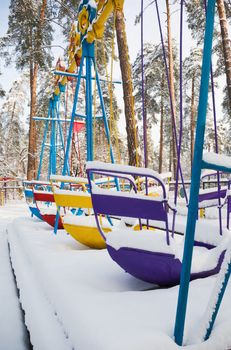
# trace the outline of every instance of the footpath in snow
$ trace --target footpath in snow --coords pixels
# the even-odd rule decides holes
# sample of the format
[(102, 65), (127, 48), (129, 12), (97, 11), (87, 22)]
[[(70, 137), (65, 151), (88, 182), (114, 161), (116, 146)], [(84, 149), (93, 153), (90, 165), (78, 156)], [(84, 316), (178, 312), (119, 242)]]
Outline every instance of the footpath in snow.
[(29, 348), (27, 336), (28, 337), (23, 318), (23, 314), (21, 310), (16, 287), (10, 261), (6, 227), (15, 217), (25, 215), (26, 210), (25, 206), (14, 203), (0, 208), (0, 311), (0, 349), (5, 350), (24, 350)]
[[(167, 289), (153, 289), (152, 285), (142, 282), (127, 274), (116, 265), (110, 258), (106, 250), (90, 250), (74, 240), (61, 229), (56, 236), (47, 224), (30, 217), (29, 213), (14, 220), (8, 227), (8, 233), (12, 262), (16, 273), (18, 286), (20, 290), (20, 299), (25, 312), (25, 321), (30, 333), (31, 342), (35, 350), (64, 350), (68, 349), (83, 350), (113, 350), (124, 349), (128, 350), (179, 349), (172, 339), (178, 292), (178, 286)], [(230, 326), (231, 322), (231, 287), (229, 283), (211, 338), (202, 344), (199, 335), (204, 322), (203, 317), (217, 276), (215, 276), (206, 279), (196, 280), (190, 284), (189, 300), (185, 336), (185, 349), (196, 350), (204, 349), (215, 350), (222, 350), (230, 348), (231, 342)]]

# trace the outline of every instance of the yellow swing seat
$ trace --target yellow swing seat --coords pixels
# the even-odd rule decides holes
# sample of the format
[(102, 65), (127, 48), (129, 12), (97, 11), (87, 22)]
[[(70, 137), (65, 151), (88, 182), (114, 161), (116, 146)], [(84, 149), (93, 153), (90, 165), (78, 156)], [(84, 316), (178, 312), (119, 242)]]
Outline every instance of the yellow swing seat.
[[(75, 239), (79, 242), (91, 248), (98, 249), (102, 249), (106, 247), (105, 241), (104, 241), (99, 232), (95, 221), (95, 217), (91, 215), (92, 216), (83, 216), (67, 215), (62, 218), (64, 229)], [(106, 219), (102, 217), (103, 225), (103, 229), (105, 233), (110, 232), (111, 230), (110, 226)]]
[[(77, 208), (85, 209), (85, 212), (89, 214), (88, 216), (82, 215), (75, 215), (69, 212), (68, 210), (66, 214), (61, 214), (61, 218), (63, 225), (64, 229), (76, 240), (81, 243), (91, 248), (98, 249), (102, 249), (106, 247), (105, 242), (101, 236), (99, 232), (96, 224), (94, 215), (92, 215), (92, 203), (90, 194), (86, 192), (80, 192), (53, 188), (54, 192), (54, 197), (57, 207), (74, 208), (79, 209)], [(105, 218), (101, 218), (103, 222), (103, 226), (105, 233), (111, 231), (109, 222)]]

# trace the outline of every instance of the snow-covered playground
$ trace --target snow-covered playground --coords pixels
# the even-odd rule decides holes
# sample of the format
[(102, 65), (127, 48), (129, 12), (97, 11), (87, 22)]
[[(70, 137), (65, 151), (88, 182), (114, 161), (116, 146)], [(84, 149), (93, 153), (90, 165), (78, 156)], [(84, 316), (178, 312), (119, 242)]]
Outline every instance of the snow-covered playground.
[[(26, 203), (22, 202), (12, 203), (0, 208), (1, 224), (1, 263), (0, 267), (1, 289), (1, 299), (0, 348), (5, 350), (12, 349), (26, 349), (24, 322), (20, 308), (20, 304), (25, 314), (25, 323), (30, 335), (30, 341), (34, 350), (64, 350), (68, 349), (93, 350), (125, 349), (129, 350), (174, 349), (178, 348), (173, 339), (174, 320), (179, 286), (167, 289), (160, 289), (150, 284), (138, 280), (122, 271), (110, 258), (106, 250), (91, 250), (80, 244), (60, 229), (56, 236), (46, 223), (30, 217)], [(227, 287), (226, 293), (210, 339), (201, 343), (206, 320), (206, 310), (217, 276), (191, 281), (185, 335), (185, 349), (222, 349), (229, 349), (231, 342), (230, 326), (231, 322), (231, 310), (230, 306), (231, 286)], [(17, 286), (20, 292), (18, 300), (10, 263), (15, 271)], [(9, 242), (10, 256), (7, 251)]]

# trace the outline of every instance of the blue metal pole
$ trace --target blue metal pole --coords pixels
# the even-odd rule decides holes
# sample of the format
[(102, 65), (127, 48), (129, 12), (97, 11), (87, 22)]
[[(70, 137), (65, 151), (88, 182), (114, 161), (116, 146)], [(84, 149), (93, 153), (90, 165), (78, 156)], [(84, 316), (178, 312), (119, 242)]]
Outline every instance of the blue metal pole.
[[(64, 164), (63, 168), (62, 175), (66, 175), (67, 172), (70, 173), (69, 164), (69, 155), (72, 138), (72, 136), (74, 121), (76, 113), (76, 108), (78, 100), (78, 96), (80, 87), (81, 78), (83, 67), (85, 56), (83, 55), (81, 59), (78, 77), (77, 76), (77, 81), (76, 86), (72, 111), (71, 119), (69, 127), (69, 132), (68, 132), (66, 148), (64, 159)], [(56, 235), (58, 228), (59, 214), (57, 210), (56, 218), (55, 219), (54, 232)], [(62, 182), (61, 187), (62, 189), (64, 185)]]
[[(65, 147), (64, 143), (63, 132), (62, 130), (60, 118), (58, 110), (56, 109), (57, 116), (57, 120), (59, 129), (59, 133), (61, 142), (61, 147), (63, 151), (64, 153), (65, 151)], [(70, 174), (69, 163), (67, 166), (67, 171), (68, 175)]]
[(230, 277), (231, 271), (231, 262), (229, 262), (227, 266), (227, 269), (225, 274), (224, 279), (222, 282), (222, 285), (219, 294), (218, 294), (216, 303), (211, 319), (209, 323), (209, 326), (206, 332), (206, 334), (204, 340), (206, 340), (210, 337), (218, 312), (221, 305), (222, 300), (228, 283)]
[(53, 101), (52, 110), (51, 109), (53, 121), (52, 119), (51, 123), (51, 140), (50, 145), (51, 153), (51, 161), (50, 159), (51, 165), (51, 173), (49, 174), (49, 178), (51, 174), (55, 174), (56, 172), (56, 131), (54, 117), (55, 119), (55, 109), (56, 103), (57, 102)]
[[(37, 180), (41, 179), (40, 178), (42, 166), (43, 159), (44, 153), (45, 145), (47, 134), (49, 122), (50, 121), (46, 120), (46, 124), (45, 125), (43, 139), (41, 151), (40, 156), (40, 160), (38, 170), (37, 176)], [(49, 118), (49, 116), (51, 112), (51, 101), (49, 101), (48, 114), (47, 118)]]
[(88, 69), (87, 78), (85, 78), (89, 80), (89, 87), (88, 96), (89, 102), (88, 100), (88, 105), (89, 111), (88, 109), (89, 117), (89, 142), (90, 140), (89, 149), (89, 154), (90, 158), (87, 160), (92, 161), (94, 157), (93, 148), (94, 150), (93, 141), (93, 114), (92, 110), (93, 110), (92, 106), (93, 102), (92, 95), (92, 69), (91, 58), (88, 58)]
[(190, 192), (190, 197), (187, 222), (185, 238), (184, 252), (183, 256), (181, 276), (178, 300), (174, 333), (175, 341), (178, 345), (182, 345), (183, 339), (188, 293), (190, 278), (191, 265), (193, 248), (198, 206), (198, 202), (201, 170), (205, 128), (208, 97), (209, 84), (210, 68), (211, 64), (212, 44), (214, 24), (215, 8), (215, 0), (208, 0), (208, 6), (206, 18), (206, 25), (204, 43), (204, 48), (201, 79), (200, 94), (198, 110), (198, 114), (196, 134), (193, 166), (192, 173), (192, 178)]
[(86, 57), (82, 56), (81, 62), (80, 64), (79, 73), (77, 81), (74, 99), (73, 105), (71, 118), (67, 140), (66, 150), (64, 160), (64, 164), (63, 168), (62, 175), (66, 175), (68, 167), (69, 155), (72, 138), (72, 134), (75, 116), (76, 106), (77, 106), (79, 90), (80, 88), (81, 76), (83, 68), (84, 58)]
[(87, 147), (87, 161), (91, 161), (92, 160), (91, 155), (91, 136), (92, 138), (91, 130), (92, 116), (90, 113), (90, 102), (91, 98), (89, 94), (91, 82), (89, 78), (90, 70), (90, 58), (88, 57), (86, 57), (86, 89), (85, 104), (86, 112), (85, 110), (86, 118), (86, 135), (87, 143), (86, 141)]
[[(51, 145), (52, 141), (52, 121), (51, 122), (50, 129), (49, 146), (49, 164), (48, 169), (47, 180), (51, 179), (50, 178), (50, 176), (52, 172), (52, 149)], [(51, 120), (53, 117), (53, 102), (51, 99), (51, 109), (50, 114)]]

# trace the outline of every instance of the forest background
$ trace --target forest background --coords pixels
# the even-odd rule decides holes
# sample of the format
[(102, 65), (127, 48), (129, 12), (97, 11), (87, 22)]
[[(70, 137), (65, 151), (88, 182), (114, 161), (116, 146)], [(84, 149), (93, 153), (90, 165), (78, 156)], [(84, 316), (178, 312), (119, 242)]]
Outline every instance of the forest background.
[[(24, 64), (19, 64), (20, 57), (14, 54), (15, 44), (11, 41), (7, 57), (4, 42), (0, 57), (0, 64), (2, 97), (0, 101), (0, 155), (1, 165), (0, 176), (11, 176), (26, 177), (28, 157), (28, 138), (30, 106), (30, 97), (28, 67)], [(174, 170), (174, 148), (172, 144), (170, 112), (168, 93), (164, 73), (163, 59), (160, 44), (160, 38), (154, 3), (148, 0), (145, 3), (144, 23), (145, 59), (146, 107), (148, 130), (147, 134), (148, 142), (148, 166), (158, 171)], [(187, 177), (190, 177), (189, 158), (192, 158), (192, 144), (194, 133), (192, 125), (192, 81), (194, 76), (194, 98), (193, 114), (195, 128), (196, 109), (198, 100), (203, 26), (204, 10), (202, 5), (204, 1), (192, 0), (186, 2), (184, 14), (184, 41), (183, 45), (184, 67), (183, 73), (184, 89), (184, 126), (182, 154), (182, 166)], [(56, 10), (59, 16), (50, 22), (47, 31), (50, 48), (45, 53), (49, 59), (39, 72), (37, 91), (37, 98), (36, 115), (44, 115), (46, 104), (39, 110), (44, 96), (42, 92), (50, 82), (52, 69), (60, 56), (64, 57), (67, 46), (71, 20), (69, 13), (73, 17), (78, 5), (78, 1), (60, 0)], [(133, 67), (134, 79), (135, 114), (138, 121), (138, 133), (140, 165), (143, 165), (143, 140), (140, 84), (141, 80), (140, 63), (140, 23), (134, 24), (140, 12), (140, 1), (125, 0), (124, 10), (126, 33), (130, 58)], [(218, 17), (217, 16), (214, 46), (214, 64), (219, 147), (221, 151), (230, 155), (231, 149), (229, 144), (231, 125), (229, 118), (230, 113), (227, 98), (226, 83)], [(169, 5), (172, 35), (172, 41), (174, 61), (174, 80), (176, 99), (176, 114), (179, 114), (179, 1), (170, 2), (166, 1), (160, 1), (160, 9), (165, 40), (167, 40), (167, 29), (166, 6)], [(128, 162), (125, 118), (122, 87), (116, 86), (114, 92), (114, 98), (117, 105), (117, 125), (123, 162)], [(16, 8), (15, 4), (25, 7), (26, 0), (9, 1), (4, 0), (1, 5), (1, 18), (0, 37), (5, 38), (9, 26), (8, 17), (10, 4)], [(209, 150), (214, 150), (214, 133), (211, 97), (208, 112), (209, 120), (205, 147)], [(231, 6), (228, 0), (225, 3), (229, 32), (230, 30)], [(121, 77), (119, 61), (114, 63), (114, 77)], [(161, 113), (164, 117), (164, 128), (161, 141)], [(35, 154), (39, 157), (40, 147), (39, 140)], [(37, 128), (37, 133), (41, 133), (42, 129), (41, 125)], [(83, 146), (82, 154), (83, 160), (85, 155)], [(157, 84), (163, 79), (162, 86)], [(161, 142), (163, 148), (160, 154)], [(115, 52), (117, 56), (117, 46)]]

